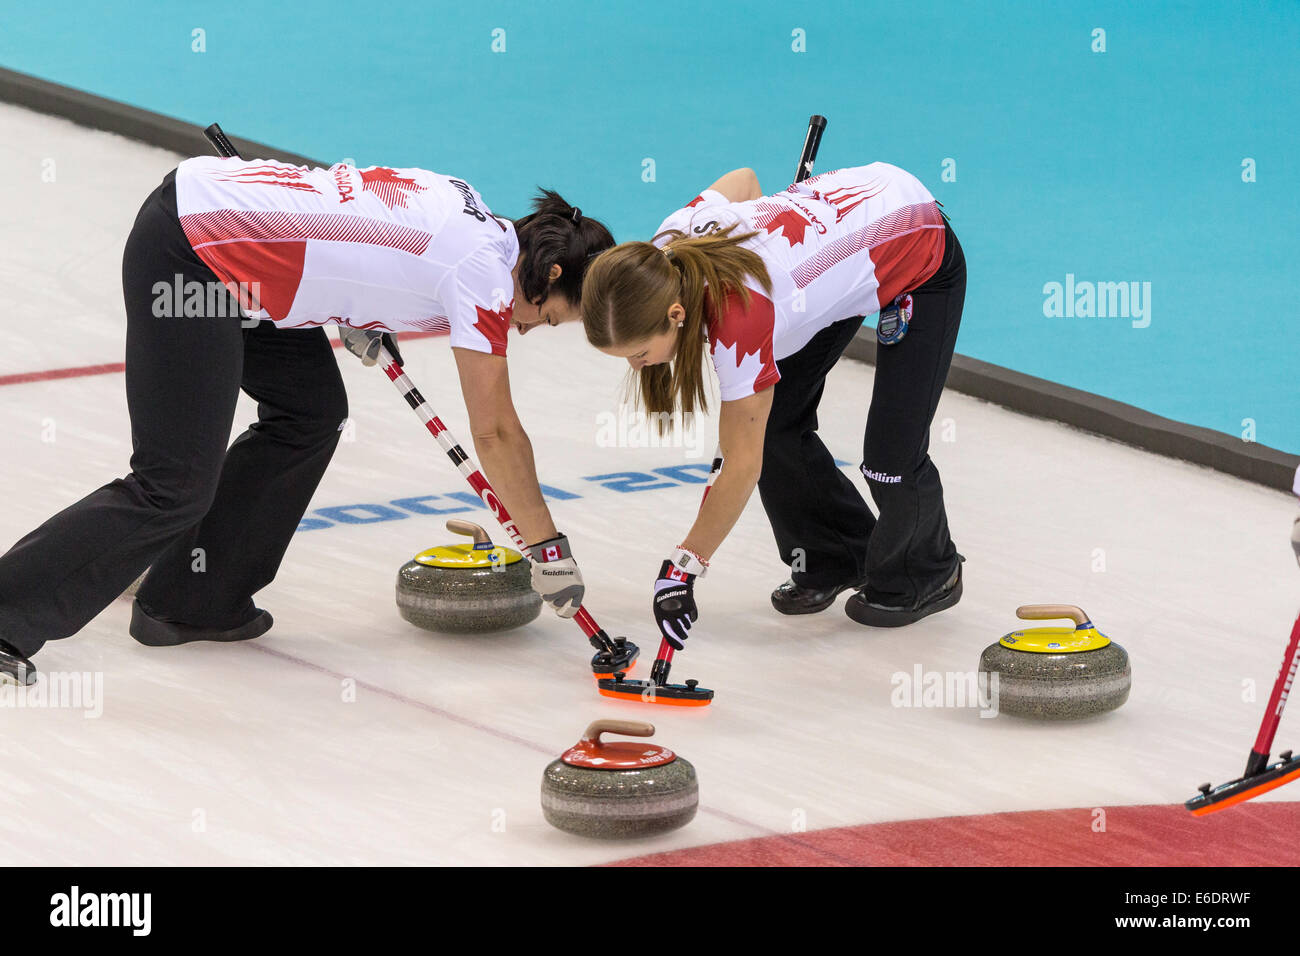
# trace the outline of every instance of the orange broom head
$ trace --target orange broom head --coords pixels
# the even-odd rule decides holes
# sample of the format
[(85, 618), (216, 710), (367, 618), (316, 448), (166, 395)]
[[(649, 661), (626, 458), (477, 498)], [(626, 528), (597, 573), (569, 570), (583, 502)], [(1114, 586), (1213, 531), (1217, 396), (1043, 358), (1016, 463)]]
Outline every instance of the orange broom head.
[(715, 693), (710, 689), (696, 687), (694, 680), (684, 684), (656, 685), (649, 681), (614, 679), (607, 679), (598, 681), (598, 691), (602, 696), (634, 702), (664, 706), (695, 707), (706, 706), (712, 702)]
[(644, 695), (638, 692), (608, 690), (600, 687), (599, 692), (602, 696), (639, 703), (647, 703), (661, 705), (696, 707), (708, 706), (712, 699), (683, 699), (669, 698), (658, 695)]
[(1282, 760), (1256, 774), (1234, 780), (1211, 790), (1209, 783), (1201, 786), (1201, 794), (1187, 801), (1184, 806), (1195, 816), (1204, 816), (1239, 804), (1284, 785), (1300, 777), (1300, 758), (1293, 758), (1288, 750)]

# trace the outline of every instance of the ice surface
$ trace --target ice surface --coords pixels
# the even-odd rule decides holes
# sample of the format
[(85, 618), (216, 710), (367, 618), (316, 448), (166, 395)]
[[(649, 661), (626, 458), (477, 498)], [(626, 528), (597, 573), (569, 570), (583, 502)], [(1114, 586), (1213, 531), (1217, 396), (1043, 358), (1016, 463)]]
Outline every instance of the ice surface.
[[(695, 844), (873, 821), (1024, 809), (1182, 802), (1201, 781), (1239, 775), (1296, 610), (1296, 574), (1287, 538), (1295, 502), (1287, 495), (948, 393), (936, 419), (932, 453), (942, 473), (955, 541), (966, 556), (964, 600), (954, 609), (901, 631), (873, 632), (849, 622), (839, 606), (815, 617), (781, 618), (766, 596), (785, 576), (756, 497), (697, 590), (703, 616), (673, 671), (718, 690), (713, 707), (688, 712), (609, 701), (596, 695), (586, 664), (591, 652), (576, 626), (550, 615), (507, 635), (456, 638), (422, 632), (399, 619), (392, 596), (397, 568), (419, 550), (450, 539), (442, 516), (410, 514), (391, 501), (467, 489), (381, 373), (341, 355), (356, 431), (341, 447), (312, 508), (378, 504), (406, 517), (301, 530), (260, 604), (275, 613), (275, 629), (253, 644), (146, 649), (127, 637), (128, 604), (113, 604), (77, 637), (49, 644), (35, 659), (44, 671), (102, 673), (103, 713), (0, 706), (0, 864), (589, 863)], [(121, 361), (123, 333), (120, 251), (138, 206), (178, 156), (1, 105), (0, 375)], [(585, 345), (577, 327), (510, 337), (512, 388), (545, 484), (577, 496), (553, 502), (558, 525), (570, 535), (589, 586), (588, 606), (603, 626), (641, 643), (646, 666), (656, 650), (648, 599), (657, 564), (691, 524), (701, 486), (657, 475), (664, 486), (624, 492), (592, 477), (709, 461), (715, 436), (701, 435), (697, 449), (599, 447), (597, 415), (617, 409), (623, 368)], [(975, 709), (894, 707), (892, 674), (975, 670), (981, 649), (1014, 627), (1019, 603), (1077, 603), (1133, 656), (1134, 694), (1120, 711), (1071, 726), (980, 718)], [(0, 386), (0, 548), (127, 467), (129, 439), (121, 374)], [(652, 719), (659, 740), (695, 762), (701, 777), (702, 812), (687, 828), (659, 839), (613, 845), (583, 842), (546, 825), (537, 802), (542, 768), (598, 716)], [(823, 433), (838, 458), (857, 464), (873, 369), (846, 359), (830, 376), (821, 415)], [(410, 374), (455, 434), (468, 435), (447, 340), (427, 338), (404, 347)], [(1284, 722), (1277, 749), (1300, 744)], [(41, 182), (45, 161), (54, 160), (55, 182)]]

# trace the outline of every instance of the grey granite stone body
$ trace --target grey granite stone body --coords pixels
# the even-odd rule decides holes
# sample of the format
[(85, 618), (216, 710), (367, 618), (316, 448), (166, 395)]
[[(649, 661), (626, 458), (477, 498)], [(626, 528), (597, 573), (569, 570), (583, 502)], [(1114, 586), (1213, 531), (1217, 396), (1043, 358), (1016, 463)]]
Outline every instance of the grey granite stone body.
[(622, 839), (648, 836), (669, 831), (685, 825), (695, 816), (698, 805), (698, 787), (695, 768), (680, 756), (670, 763), (648, 768), (603, 770), (572, 766), (557, 758), (545, 768), (541, 790), (541, 802), (545, 819), (559, 829), (584, 836), (602, 839)]
[(396, 599), (401, 618), (426, 630), (455, 633), (472, 633), (504, 630), (524, 625), (537, 618), (542, 608), (542, 599), (532, 588), (529, 561), (519, 560), (499, 568), (440, 568), (428, 566), (413, 560), (402, 566), (397, 576)]
[(1101, 714), (1121, 706), (1128, 698), (1132, 681), (1128, 653), (1119, 645), (1112, 642), (1100, 649), (1060, 654), (1039, 653), (1015, 650), (996, 643), (985, 649), (980, 659), (979, 671), (997, 675), (997, 708), (999, 713), (1048, 720), (1069, 720)]

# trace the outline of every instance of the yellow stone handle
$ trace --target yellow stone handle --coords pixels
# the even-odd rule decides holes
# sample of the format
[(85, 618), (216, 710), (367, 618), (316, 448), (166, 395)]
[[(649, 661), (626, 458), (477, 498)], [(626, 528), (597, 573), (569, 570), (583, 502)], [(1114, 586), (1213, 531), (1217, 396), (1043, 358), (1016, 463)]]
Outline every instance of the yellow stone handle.
[(598, 743), (601, 733), (610, 733), (629, 736), (648, 737), (655, 733), (655, 725), (642, 721), (619, 720), (613, 719), (601, 719), (593, 722), (589, 725), (583, 735), (583, 740), (589, 740)]
[(1016, 613), (1018, 618), (1025, 620), (1048, 620), (1066, 618), (1073, 620), (1078, 627), (1091, 623), (1088, 615), (1078, 606), (1058, 604), (1049, 605), (1027, 605), (1018, 607)]
[(449, 519), (446, 523), (447, 530), (453, 533), (472, 537), (476, 546), (481, 545), (491, 545), (490, 537), (482, 527), (474, 523), (460, 519)]

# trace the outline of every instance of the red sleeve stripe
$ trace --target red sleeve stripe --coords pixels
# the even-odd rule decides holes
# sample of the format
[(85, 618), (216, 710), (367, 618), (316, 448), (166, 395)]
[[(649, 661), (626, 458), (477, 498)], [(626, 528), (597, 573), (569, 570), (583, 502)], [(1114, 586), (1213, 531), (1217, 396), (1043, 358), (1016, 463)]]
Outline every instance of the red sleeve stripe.
[(434, 316), (432, 317), (410, 321), (406, 325), (416, 329), (431, 333), (441, 333), (450, 331), (450, 322), (447, 316)]

